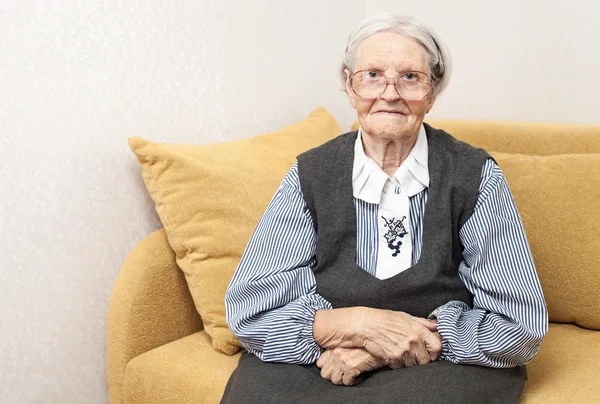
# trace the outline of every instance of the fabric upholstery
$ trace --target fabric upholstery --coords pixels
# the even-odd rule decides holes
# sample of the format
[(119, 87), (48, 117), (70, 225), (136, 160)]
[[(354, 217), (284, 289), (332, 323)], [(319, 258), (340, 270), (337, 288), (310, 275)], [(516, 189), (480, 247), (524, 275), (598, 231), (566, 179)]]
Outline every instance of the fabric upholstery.
[(238, 365), (240, 353), (230, 356), (220, 353), (213, 348), (208, 333), (201, 331), (188, 336), (150, 351), (137, 357), (130, 362), (127, 368), (125, 378), (125, 404), (153, 404), (218, 403), (222, 395), (229, 377)]
[[(160, 230), (142, 241), (130, 255), (121, 271), (111, 297), (108, 316), (107, 363), (110, 400), (111, 404), (127, 403), (132, 404), (218, 402), (225, 385), (238, 360), (238, 356), (228, 356), (211, 349), (210, 337), (204, 332), (198, 332), (202, 326), (181, 271), (176, 264), (174, 251), (168, 245), (165, 230)], [(570, 186), (570, 178), (592, 193), (598, 170), (593, 156), (581, 159), (577, 156), (562, 156), (543, 158), (529, 158), (525, 156), (495, 154), (508, 179), (523, 218), (553, 320), (572, 318), (589, 326), (599, 305), (584, 306), (591, 300), (574, 292), (574, 287), (582, 287), (584, 294), (589, 292), (588, 283), (597, 282), (599, 267), (586, 266), (587, 270), (580, 270), (580, 263), (587, 265), (595, 251), (579, 251), (578, 265), (565, 265), (560, 242), (565, 242), (564, 232), (576, 239), (572, 244), (576, 250), (586, 240), (584, 234), (578, 234), (577, 229), (598, 228), (598, 214), (582, 205), (594, 202), (579, 189), (576, 197), (565, 198), (560, 188)], [(548, 404), (570, 402), (593, 402), (599, 386), (600, 331), (585, 330), (575, 325), (551, 323), (549, 332), (538, 355), (528, 367), (529, 377), (521, 401), (526, 404)], [(492, 151), (537, 155), (557, 153), (565, 149), (570, 153), (600, 153), (600, 127), (584, 127), (580, 125), (446, 121), (443, 125), (429, 120), (434, 127), (442, 127), (457, 137)], [(576, 210), (575, 214), (565, 218), (564, 213), (556, 211), (555, 201), (559, 201)], [(198, 213), (205, 220), (220, 213), (213, 208), (210, 215)], [(512, 142), (503, 141), (502, 137), (514, 138)], [(567, 171), (558, 170), (564, 164)], [(578, 175), (576, 166), (584, 173)]]
[(107, 367), (110, 404), (119, 404), (123, 402), (123, 383), (126, 367), (129, 361), (142, 353), (200, 330), (202, 326), (201, 319), (195, 309), (182, 272), (177, 266), (174, 253), (168, 243), (165, 231), (161, 229), (145, 238), (130, 254), (123, 266), (113, 289), (109, 304), (109, 313), (107, 327)]
[(585, 403), (598, 402), (597, 393), (600, 389), (600, 365), (598, 361), (600, 354), (600, 332), (587, 330), (574, 325), (550, 323), (549, 331), (537, 356), (527, 367), (528, 371), (528, 380), (521, 398), (520, 403), (524, 404)]
[(153, 143), (139, 138), (130, 138), (130, 146), (142, 167), (145, 182), (167, 233), (170, 244), (176, 254), (178, 264), (184, 273), (197, 309), (202, 318), (206, 332), (212, 337), (214, 347), (224, 353), (233, 354), (239, 350), (240, 345), (227, 326), (225, 319), (224, 297), (229, 282), (252, 233), (285, 174), (293, 164), (297, 155), (340, 134), (341, 130), (336, 121), (324, 108), (318, 108), (305, 120), (273, 133), (232, 142), (208, 145), (174, 145)]
[[(189, 336), (138, 356), (130, 362), (125, 375), (125, 404), (155, 404), (218, 403), (229, 377), (237, 365), (239, 355), (227, 356), (212, 349), (210, 339), (205, 332), (198, 332)], [(600, 380), (597, 376), (600, 369), (596, 359), (600, 354), (600, 332), (587, 330), (569, 324), (551, 324), (548, 335), (538, 355), (528, 367), (528, 379), (520, 401), (523, 404), (556, 404), (568, 402), (590, 402), (590, 393), (600, 390)]]
[(600, 172), (600, 154), (572, 154), (552, 156), (532, 156), (491, 152), (503, 170), (521, 215), (547, 303), (550, 321), (575, 323), (590, 329), (600, 330), (600, 253), (600, 188), (597, 176)]
[(600, 153), (600, 126), (549, 123), (486, 121), (434, 120), (426, 120), (434, 127), (443, 129), (463, 141), (490, 151), (536, 155), (574, 154), (587, 153)]
[[(575, 154), (586, 153), (600, 153), (600, 126), (547, 123), (457, 120), (446, 120), (426, 119), (425, 121), (435, 128), (444, 130), (457, 138), (475, 146), (483, 148), (488, 151), (493, 151), (534, 155)], [(359, 124), (357, 120), (352, 126), (353, 130), (358, 129)]]

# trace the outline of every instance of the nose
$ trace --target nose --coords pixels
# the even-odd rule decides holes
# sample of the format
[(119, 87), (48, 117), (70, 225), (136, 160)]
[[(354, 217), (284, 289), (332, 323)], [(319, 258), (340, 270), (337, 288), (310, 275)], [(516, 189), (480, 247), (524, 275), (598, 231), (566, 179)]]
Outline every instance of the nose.
[(386, 82), (386, 86), (383, 93), (381, 94), (380, 98), (384, 100), (389, 102), (391, 101), (395, 101), (401, 98), (396, 86), (396, 80), (394, 79), (390, 79), (388, 78)]

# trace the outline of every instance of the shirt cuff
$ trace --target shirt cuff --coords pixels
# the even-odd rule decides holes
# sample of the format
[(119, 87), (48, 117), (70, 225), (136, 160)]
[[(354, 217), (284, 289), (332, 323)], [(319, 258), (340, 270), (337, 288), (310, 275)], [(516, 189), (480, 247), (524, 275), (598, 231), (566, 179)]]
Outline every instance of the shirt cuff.
[(439, 316), (442, 310), (445, 308), (448, 303), (447, 304), (440, 306), (430, 313), (427, 318), (430, 319), (438, 319)]
[(312, 294), (304, 297), (299, 301), (292, 302), (286, 306), (286, 315), (281, 318), (287, 317), (286, 321), (272, 325), (265, 345), (263, 351), (263, 361), (269, 361), (286, 362), (290, 363), (309, 364), (314, 363), (321, 355), (322, 349), (316, 342), (313, 335), (313, 326), (316, 310), (331, 309), (331, 304), (318, 294)]
[(454, 356), (450, 348), (450, 342), (449, 340), (454, 333), (451, 331), (456, 328), (452, 326), (452, 323), (457, 321), (461, 314), (466, 310), (470, 309), (468, 305), (461, 301), (451, 301), (437, 308), (429, 314), (428, 319), (436, 319), (438, 332), (440, 334), (442, 342), (442, 350), (440, 356), (440, 360), (448, 360), (454, 362)]

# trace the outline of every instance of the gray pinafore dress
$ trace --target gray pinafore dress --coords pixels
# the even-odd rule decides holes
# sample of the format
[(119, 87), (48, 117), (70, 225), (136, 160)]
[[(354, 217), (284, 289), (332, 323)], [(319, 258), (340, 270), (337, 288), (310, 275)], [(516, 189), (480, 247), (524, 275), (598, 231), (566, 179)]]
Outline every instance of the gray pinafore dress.
[[(331, 303), (334, 308), (361, 306), (402, 311), (415, 316), (426, 317), (436, 308), (452, 300), (462, 301), (472, 306), (473, 297), (459, 278), (457, 269), (462, 259), (462, 247), (457, 233), (472, 214), (478, 196), (482, 167), (490, 155), (425, 124), (429, 150), (428, 158), (430, 183), (424, 221), (422, 254), (417, 264), (392, 277), (381, 281), (356, 265), (356, 217), (352, 189), (352, 173), (356, 132), (350, 132), (298, 156), (298, 170), (302, 191), (317, 231), (316, 263), (313, 269), (317, 285), (317, 292)], [(321, 378), (320, 371), (316, 366), (263, 362), (254, 355), (243, 352), (237, 369), (228, 381), (221, 403), (338, 403), (342, 404), (365, 403), (517, 403), (526, 378), (526, 368), (495, 369), (478, 366), (458, 365), (444, 360), (397, 370), (386, 368), (371, 372), (363, 382), (355, 386), (338, 386)]]

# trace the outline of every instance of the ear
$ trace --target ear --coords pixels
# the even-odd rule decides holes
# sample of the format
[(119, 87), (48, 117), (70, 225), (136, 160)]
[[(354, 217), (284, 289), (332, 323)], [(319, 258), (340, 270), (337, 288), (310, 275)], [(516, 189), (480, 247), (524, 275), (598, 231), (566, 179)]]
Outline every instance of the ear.
[(354, 92), (353, 91), (351, 86), (350, 73), (349, 69), (344, 69), (344, 75), (346, 80), (345, 82), (345, 86), (349, 101), (352, 107), (356, 109), (356, 104), (355, 106), (356, 101)]

